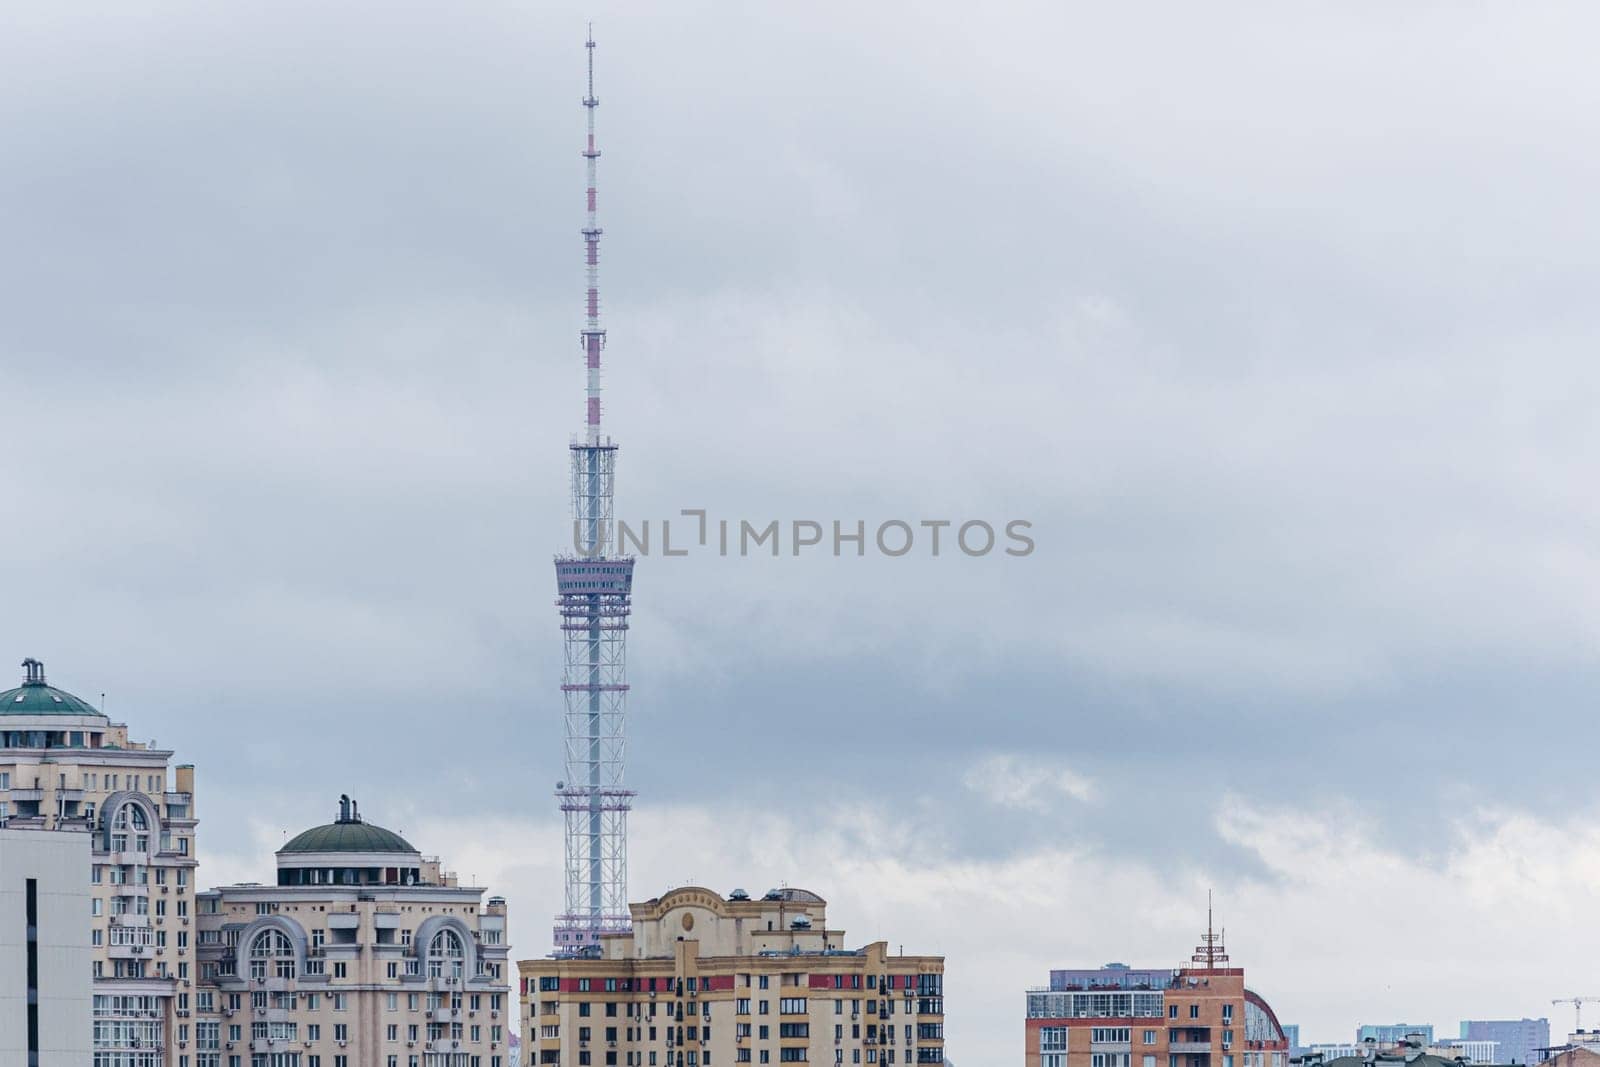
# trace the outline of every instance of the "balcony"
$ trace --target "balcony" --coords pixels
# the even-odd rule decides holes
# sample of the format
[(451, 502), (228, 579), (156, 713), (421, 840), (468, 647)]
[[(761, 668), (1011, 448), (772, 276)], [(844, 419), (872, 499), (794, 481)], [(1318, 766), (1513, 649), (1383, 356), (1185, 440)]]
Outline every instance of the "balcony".
[(1171, 1040), (1168, 1045), (1169, 1052), (1176, 1054), (1210, 1054), (1212, 1050), (1212, 1041)]
[(155, 949), (153, 945), (136, 944), (113, 944), (106, 947), (108, 957), (112, 959), (145, 959), (152, 958), (155, 954)]

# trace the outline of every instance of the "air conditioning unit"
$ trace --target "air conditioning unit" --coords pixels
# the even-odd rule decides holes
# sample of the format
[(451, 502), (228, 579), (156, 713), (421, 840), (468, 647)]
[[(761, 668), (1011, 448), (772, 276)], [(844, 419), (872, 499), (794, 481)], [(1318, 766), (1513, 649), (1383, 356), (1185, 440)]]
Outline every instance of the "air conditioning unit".
[(338, 1047), (343, 1048), (347, 1046), (347, 1040), (341, 1039), (337, 1041)]
[(266, 1013), (266, 1007), (258, 1007), (255, 1009), (258, 1016), (264, 1016)]
[(491, 1019), (499, 1019), (499, 1010), (495, 1009), (491, 1011)]
[(180, 921), (183, 925), (187, 925), (189, 922), (189, 917), (187, 916), (180, 917)]
[(415, 1046), (415, 1040), (409, 1040), (405, 1043), (407, 1048), (411, 1048)]
[(227, 1050), (234, 1050), (234, 1042), (228, 1040), (225, 1045)]
[(160, 888), (162, 893), (164, 894), (168, 893), (169, 889), (167, 885), (163, 884)]

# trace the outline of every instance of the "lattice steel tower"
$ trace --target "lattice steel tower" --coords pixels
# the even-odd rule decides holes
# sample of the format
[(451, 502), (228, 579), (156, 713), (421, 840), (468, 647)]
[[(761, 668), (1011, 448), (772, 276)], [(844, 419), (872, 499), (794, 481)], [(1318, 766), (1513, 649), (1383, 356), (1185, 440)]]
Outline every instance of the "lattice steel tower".
[(587, 117), (587, 215), (583, 233), (587, 279), (586, 322), (580, 335), (587, 371), (586, 427), (570, 444), (574, 553), (556, 557), (557, 599), (564, 636), (565, 777), (556, 790), (565, 822), (565, 912), (557, 917), (554, 930), (556, 952), (571, 953), (596, 943), (601, 933), (629, 929), (627, 890), (627, 819), (633, 793), (624, 787), (626, 696), (626, 637), (631, 606), (633, 557), (613, 555), (613, 483), (617, 445), (601, 432), (600, 373), (607, 332), (601, 327), (598, 288), (598, 249), (602, 231), (597, 222), (595, 111), (599, 102), (594, 91), (593, 61), (595, 42), (588, 38), (588, 91), (583, 101)]

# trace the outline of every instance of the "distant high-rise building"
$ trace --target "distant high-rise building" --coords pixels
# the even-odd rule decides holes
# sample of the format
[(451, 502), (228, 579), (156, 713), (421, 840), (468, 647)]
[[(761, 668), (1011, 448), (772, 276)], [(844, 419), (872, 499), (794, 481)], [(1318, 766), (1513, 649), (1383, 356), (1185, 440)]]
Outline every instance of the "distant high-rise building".
[(0, 829), (0, 1064), (33, 1067), (82, 1067), (93, 1062), (91, 1015), (92, 980), (89, 908), (90, 833), (83, 830), (32, 831)]
[(1282, 1024), (1281, 1028), (1288, 1043), (1292, 1054), (1300, 1050), (1299, 1033), (1300, 1028), (1298, 1024)]
[(1434, 1028), (1432, 1024), (1417, 1024), (1397, 1023), (1395, 1024), (1369, 1024), (1359, 1026), (1356, 1035), (1357, 1045), (1370, 1039), (1375, 1041), (1381, 1049), (1388, 1049), (1400, 1044), (1409, 1037), (1418, 1036), (1424, 1049), (1434, 1044)]
[(1460, 1038), (1470, 1040), (1485, 1040), (1498, 1042), (1501, 1062), (1524, 1064), (1539, 1063), (1544, 1057), (1544, 1050), (1550, 1046), (1550, 1024), (1547, 1018), (1523, 1018), (1515, 1020), (1463, 1020), (1460, 1024)]
[(1289, 1047), (1287, 1036), (1267, 1002), (1244, 984), (1244, 969), (1230, 967), (1219, 936), (1209, 930), (1190, 965), (1176, 969), (1135, 969), (1119, 963), (1091, 970), (1052, 970), (1049, 988), (1028, 991), (1025, 1030), (1025, 1067), (1286, 1067)]
[(47, 683), (42, 661), (25, 659), (23, 685), (0, 694), (0, 826), (22, 831), (78, 831), (89, 837), (90, 855), (84, 870), (93, 985), (93, 1062), (100, 1067), (178, 1067), (189, 1055), (178, 1050), (189, 1041), (193, 963), (189, 929), (195, 849), (194, 769), (191, 764), (168, 768), (173, 752), (130, 740), (127, 725), (113, 722), (91, 703)]

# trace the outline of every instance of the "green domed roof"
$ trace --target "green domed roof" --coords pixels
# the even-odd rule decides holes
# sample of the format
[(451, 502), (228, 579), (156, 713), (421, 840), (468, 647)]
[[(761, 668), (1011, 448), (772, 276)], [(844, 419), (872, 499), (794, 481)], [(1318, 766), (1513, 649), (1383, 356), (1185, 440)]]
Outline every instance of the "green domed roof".
[(47, 684), (43, 672), (43, 663), (30, 659), (23, 662), (26, 673), (23, 686), (0, 692), (0, 715), (59, 715), (104, 717), (100, 711), (84, 700)]
[(362, 821), (349, 797), (341, 797), (340, 818), (335, 822), (309, 829), (299, 834), (278, 850), (278, 854), (291, 853), (348, 852), (354, 853), (379, 852), (418, 853), (417, 849), (399, 835), (387, 829)]

